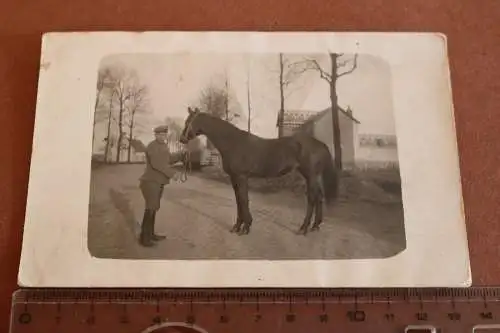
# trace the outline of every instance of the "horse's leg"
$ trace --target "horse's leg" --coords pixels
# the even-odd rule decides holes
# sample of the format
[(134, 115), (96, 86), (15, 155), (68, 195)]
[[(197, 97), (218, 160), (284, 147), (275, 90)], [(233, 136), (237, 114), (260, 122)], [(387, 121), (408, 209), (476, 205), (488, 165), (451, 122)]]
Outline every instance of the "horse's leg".
[(239, 191), (238, 188), (239, 188), (238, 183), (237, 177), (236, 177), (232, 175), (230, 177), (235, 196), (237, 208), (237, 213), (236, 222), (232, 228), (231, 231), (232, 233), (236, 232), (240, 232), (243, 220), (242, 221), (242, 217)]
[(241, 235), (249, 234), (253, 218), (250, 212), (249, 206), (248, 179), (246, 176), (239, 176), (237, 182), (238, 186), (238, 190), (240, 201), (240, 208), (241, 218), (243, 222), (242, 228), (238, 234)]
[(314, 223), (312, 227), (311, 226), (311, 231), (318, 231), (320, 228), (320, 224), (322, 223), (323, 217), (323, 194), (321, 190), (320, 184), (318, 184), (318, 189), (316, 197), (315, 208), (315, 214)]
[(307, 205), (306, 212), (303, 223), (297, 233), (297, 234), (301, 234), (306, 235), (310, 224), (313, 212), (313, 210), (315, 207), (315, 187), (314, 182), (313, 182), (308, 178), (306, 178), (307, 186)]
[(314, 223), (311, 228), (311, 231), (318, 231), (322, 222), (323, 218), (323, 202), (320, 197), (319, 199), (316, 201), (315, 212), (315, 216)]

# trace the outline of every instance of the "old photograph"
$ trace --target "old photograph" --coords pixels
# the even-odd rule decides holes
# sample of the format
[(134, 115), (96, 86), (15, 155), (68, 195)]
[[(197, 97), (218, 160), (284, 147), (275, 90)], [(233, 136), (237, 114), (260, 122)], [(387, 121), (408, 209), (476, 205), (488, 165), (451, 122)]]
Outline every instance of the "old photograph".
[(45, 33), (43, 40), (19, 285), (34, 287), (336, 287), (465, 286), (471, 282), (446, 40), (446, 36), (431, 33), (195, 32), (119, 32), (61, 33)]
[(292, 54), (282, 53), (250, 54), (182, 54), (120, 54), (107, 56), (100, 63), (96, 90), (90, 199), (88, 247), (92, 255), (99, 258), (130, 259), (356, 259), (389, 257), (405, 249), (405, 232), (395, 126), (393, 114), (390, 67), (382, 58), (368, 54)]

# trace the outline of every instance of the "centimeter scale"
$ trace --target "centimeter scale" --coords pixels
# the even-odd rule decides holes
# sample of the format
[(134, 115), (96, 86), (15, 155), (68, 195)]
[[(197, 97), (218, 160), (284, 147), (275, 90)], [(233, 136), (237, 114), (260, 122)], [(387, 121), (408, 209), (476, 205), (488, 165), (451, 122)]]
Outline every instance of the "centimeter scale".
[(367, 289), (345, 290), (341, 289), (307, 290), (210, 289), (204, 290), (124, 289), (54, 289), (31, 289), (18, 291), (13, 296), (10, 333), (102, 332), (125, 333), (245, 333), (249, 332), (270, 333), (370, 332), (383, 333), (409, 332), (500, 333), (500, 288), (468, 288), (464, 289)]

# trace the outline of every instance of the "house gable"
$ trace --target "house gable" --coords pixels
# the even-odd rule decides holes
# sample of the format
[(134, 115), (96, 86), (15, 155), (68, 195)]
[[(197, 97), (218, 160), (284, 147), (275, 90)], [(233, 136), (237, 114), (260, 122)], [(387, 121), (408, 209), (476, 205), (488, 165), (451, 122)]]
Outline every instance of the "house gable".
[[(296, 128), (301, 127), (311, 122), (315, 122), (326, 116), (331, 110), (331, 107), (330, 107), (318, 112), (303, 110), (285, 110), (282, 126), (284, 127), (291, 128)], [(346, 110), (339, 106), (339, 110), (341, 111), (341, 115), (343, 115), (355, 123), (360, 124), (360, 121), (355, 118), (349, 108)], [(280, 124), (279, 117), (279, 111), (278, 113), (276, 124), (278, 128)]]

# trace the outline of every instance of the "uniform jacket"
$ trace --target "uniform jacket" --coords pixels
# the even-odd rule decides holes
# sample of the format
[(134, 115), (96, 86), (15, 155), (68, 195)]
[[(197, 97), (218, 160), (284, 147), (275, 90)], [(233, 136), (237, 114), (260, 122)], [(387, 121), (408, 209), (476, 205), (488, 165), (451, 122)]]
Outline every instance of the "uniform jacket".
[(144, 172), (140, 179), (143, 181), (150, 181), (162, 184), (168, 184), (176, 172), (170, 166), (180, 160), (178, 156), (171, 154), (166, 143), (162, 143), (155, 140), (150, 143), (146, 148), (146, 167)]

